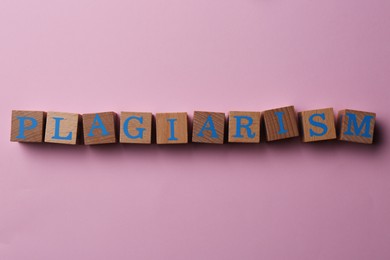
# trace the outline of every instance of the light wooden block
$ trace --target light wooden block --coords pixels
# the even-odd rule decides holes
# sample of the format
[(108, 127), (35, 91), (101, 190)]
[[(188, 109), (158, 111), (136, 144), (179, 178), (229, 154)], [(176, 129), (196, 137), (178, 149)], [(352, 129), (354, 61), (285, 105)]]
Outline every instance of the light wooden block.
[(12, 113), (11, 132), (11, 136), (10, 141), (15, 142), (35, 142), (39, 143), (44, 141), (44, 130), (46, 115), (46, 113), (42, 111), (31, 111), (13, 110)]
[(78, 140), (80, 115), (75, 113), (53, 112), (48, 112), (46, 121), (45, 142), (49, 143), (53, 143), (74, 145), (78, 143), (79, 139)]
[(360, 111), (354, 110), (347, 109), (339, 111), (339, 125), (340, 129), (339, 136), (339, 140), (367, 144), (372, 144), (373, 142), (375, 122), (376, 118), (376, 114), (371, 112)]
[(302, 138), (303, 142), (312, 142), (319, 141), (336, 139), (336, 133), (335, 120), (334, 115), (333, 108), (327, 108), (321, 109), (307, 111), (303, 111), (298, 113), (300, 120), (302, 132)]
[(215, 112), (211, 112), (195, 111), (193, 119), (193, 125), (192, 142), (197, 143), (223, 144), (224, 142), (225, 115), (224, 113)]
[(260, 143), (260, 118), (261, 112), (246, 112), (230, 111), (228, 119), (229, 124), (228, 129), (228, 142), (233, 143)]
[(85, 145), (108, 144), (117, 143), (117, 138), (115, 125), (116, 117), (116, 113), (112, 112), (102, 112), (100, 113), (91, 113), (82, 115), (83, 125), (84, 143)]
[(295, 137), (299, 136), (297, 121), (296, 114), (294, 106), (289, 106), (287, 107), (283, 107), (275, 109), (268, 110), (263, 112), (264, 119), (266, 130), (267, 141), (272, 141), (289, 138)]
[(156, 137), (157, 144), (188, 144), (188, 117), (186, 112), (178, 113), (156, 113), (156, 129), (157, 139)]
[(120, 143), (148, 144), (151, 144), (152, 126), (152, 113), (142, 112), (121, 112), (120, 117)]

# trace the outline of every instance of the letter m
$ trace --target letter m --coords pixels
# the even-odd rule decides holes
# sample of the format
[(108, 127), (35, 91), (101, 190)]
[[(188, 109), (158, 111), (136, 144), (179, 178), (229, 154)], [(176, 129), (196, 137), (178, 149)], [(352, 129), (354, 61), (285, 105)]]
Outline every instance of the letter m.
[(371, 120), (375, 117), (371, 115), (364, 115), (363, 119), (361, 121), (360, 126), (358, 123), (357, 117), (355, 113), (346, 112), (345, 116), (346, 116), (348, 121), (347, 125), (347, 129), (344, 133), (344, 135), (353, 135), (360, 136), (368, 138), (371, 138), (370, 129)]

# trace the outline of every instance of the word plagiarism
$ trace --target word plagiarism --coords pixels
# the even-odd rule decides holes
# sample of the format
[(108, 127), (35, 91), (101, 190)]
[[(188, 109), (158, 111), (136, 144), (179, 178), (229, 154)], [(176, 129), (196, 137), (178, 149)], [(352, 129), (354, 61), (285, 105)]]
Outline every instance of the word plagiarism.
[(189, 138), (191, 131), (191, 142), (198, 143), (222, 144), (226, 141), (230, 143), (260, 143), (260, 132), (265, 128), (266, 141), (272, 141), (301, 136), (303, 142), (310, 142), (330, 140), (335, 139), (345, 141), (369, 144), (373, 143), (376, 113), (347, 109), (339, 111), (336, 125), (333, 108), (328, 108), (305, 111), (296, 113), (294, 106), (288, 106), (259, 112), (239, 111), (229, 112), (227, 119), (225, 113), (197, 111), (194, 112), (190, 129), (190, 121), (186, 112), (160, 113), (153, 114), (148, 112), (121, 112), (118, 120), (117, 114), (113, 112), (90, 113), (81, 115), (74, 113), (16, 110), (12, 110), (11, 141), (16, 142), (28, 142), (68, 144), (70, 145), (81, 144), (89, 145), (117, 143), (138, 144), (185, 144), (190, 142)]

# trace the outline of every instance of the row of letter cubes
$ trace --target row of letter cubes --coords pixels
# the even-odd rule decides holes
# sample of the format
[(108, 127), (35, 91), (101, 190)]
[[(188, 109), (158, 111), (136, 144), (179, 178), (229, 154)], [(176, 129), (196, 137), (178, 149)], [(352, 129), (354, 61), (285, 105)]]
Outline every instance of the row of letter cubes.
[[(83, 143), (87, 145), (117, 143), (119, 134), (119, 143), (152, 144), (152, 133), (153, 117), (152, 113), (131, 112), (121, 112), (119, 130), (117, 126), (116, 113), (112, 112), (95, 113), (82, 115), (71, 113), (13, 110), (12, 118), (11, 141), (24, 142), (39, 142), (71, 144)], [(303, 142), (310, 142), (337, 139), (333, 108), (329, 108), (299, 112), (297, 121), (297, 115), (293, 106), (289, 106), (260, 112), (229, 112), (227, 123), (224, 113), (195, 111), (193, 116), (192, 129), (192, 142), (199, 143), (211, 143), (220, 144), (224, 143), (225, 128), (228, 124), (228, 142), (235, 143), (259, 143), (261, 123), (264, 120), (267, 141), (271, 141), (295, 137), (301, 134)], [(375, 113), (366, 112), (346, 109), (339, 112), (338, 125), (338, 140), (369, 144), (373, 142), (375, 118)], [(189, 124), (187, 113), (156, 113), (156, 144), (188, 144)]]

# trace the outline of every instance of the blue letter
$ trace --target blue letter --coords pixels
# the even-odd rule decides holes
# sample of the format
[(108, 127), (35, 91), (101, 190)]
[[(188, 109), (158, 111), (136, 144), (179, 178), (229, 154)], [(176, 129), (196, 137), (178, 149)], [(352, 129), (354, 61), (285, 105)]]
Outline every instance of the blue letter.
[[(93, 131), (93, 130), (97, 129), (101, 129), (102, 133), (101, 135), (104, 136), (109, 135), (109, 133), (106, 129), (102, 121), (101, 120), (100, 116), (97, 114), (96, 114), (93, 122), (89, 134), (88, 132), (88, 136), (92, 137), (94, 136)], [(97, 126), (96, 124), (97, 122)]]
[(288, 132), (285, 128), (284, 126), (283, 119), (284, 112), (275, 112), (275, 113), (277, 117), (278, 123), (280, 128), (278, 134), (284, 134)]
[[(255, 133), (252, 133), (250, 126), (252, 125), (253, 121), (252, 117), (246, 116), (234, 116), (234, 117), (236, 120), (236, 133), (233, 137), (237, 138), (241, 138), (245, 137), (241, 134), (241, 128), (245, 128), (247, 132), (248, 138), (253, 138), (255, 137)], [(246, 124), (244, 126), (241, 122), (242, 119), (245, 119), (249, 122)]]
[(313, 117), (319, 117), (323, 120), (325, 120), (325, 114), (323, 113), (319, 114), (314, 114), (309, 117), (309, 123), (314, 126), (317, 127), (321, 128), (324, 130), (320, 133), (317, 133), (310, 129), (310, 136), (322, 136), (326, 134), (328, 130), (328, 127), (323, 123), (314, 121)]
[[(348, 124), (347, 131), (344, 132), (345, 135), (354, 135), (351, 128), (352, 128), (352, 123), (357, 136), (362, 136), (363, 137), (370, 138), (372, 137), (370, 133), (370, 123), (373, 116), (369, 115), (364, 116), (364, 117), (359, 127), (358, 125), (356, 115), (357, 114), (350, 113), (346, 113), (346, 116), (348, 116)], [(361, 135), (360, 134), (363, 129), (364, 125), (366, 127), (365, 130), (365, 132)]]
[(52, 139), (65, 140), (71, 140), (72, 138), (72, 132), (71, 132), (65, 137), (61, 137), (60, 134), (60, 122), (65, 118), (59, 117), (53, 117), (53, 118), (55, 121), (55, 132), (53, 136), (52, 135)]
[[(209, 115), (206, 120), (206, 121), (202, 127), (199, 133), (198, 134), (199, 137), (204, 137), (203, 131), (208, 130), (212, 131), (211, 132), (211, 138), (218, 138), (218, 135), (214, 126), (214, 124), (211, 116)], [(209, 125), (207, 128), (208, 123)]]
[[(25, 139), (26, 137), (24, 133), (25, 130), (29, 130), (33, 129), (38, 126), (37, 125), (38, 123), (36, 119), (32, 117), (22, 117), (18, 116), (16, 117), (19, 121), (19, 132), (17, 137), (16, 135), (16, 138)], [(31, 122), (31, 126), (27, 127), (25, 126), (25, 122), (26, 120), (30, 120)]]
[(139, 121), (140, 124), (143, 124), (143, 119), (142, 115), (141, 117), (133, 116), (129, 116), (124, 122), (123, 129), (126, 136), (127, 137), (133, 139), (142, 139), (143, 137), (143, 133), (145, 130), (145, 128), (136, 128), (137, 132), (138, 130), (138, 135), (131, 135), (129, 132), (128, 127), (129, 121), (133, 119)]
[(174, 123), (177, 119), (173, 118), (167, 119), (168, 123), (169, 121), (170, 131), (170, 137), (168, 139), (169, 141), (173, 141), (178, 140), (175, 136)]

